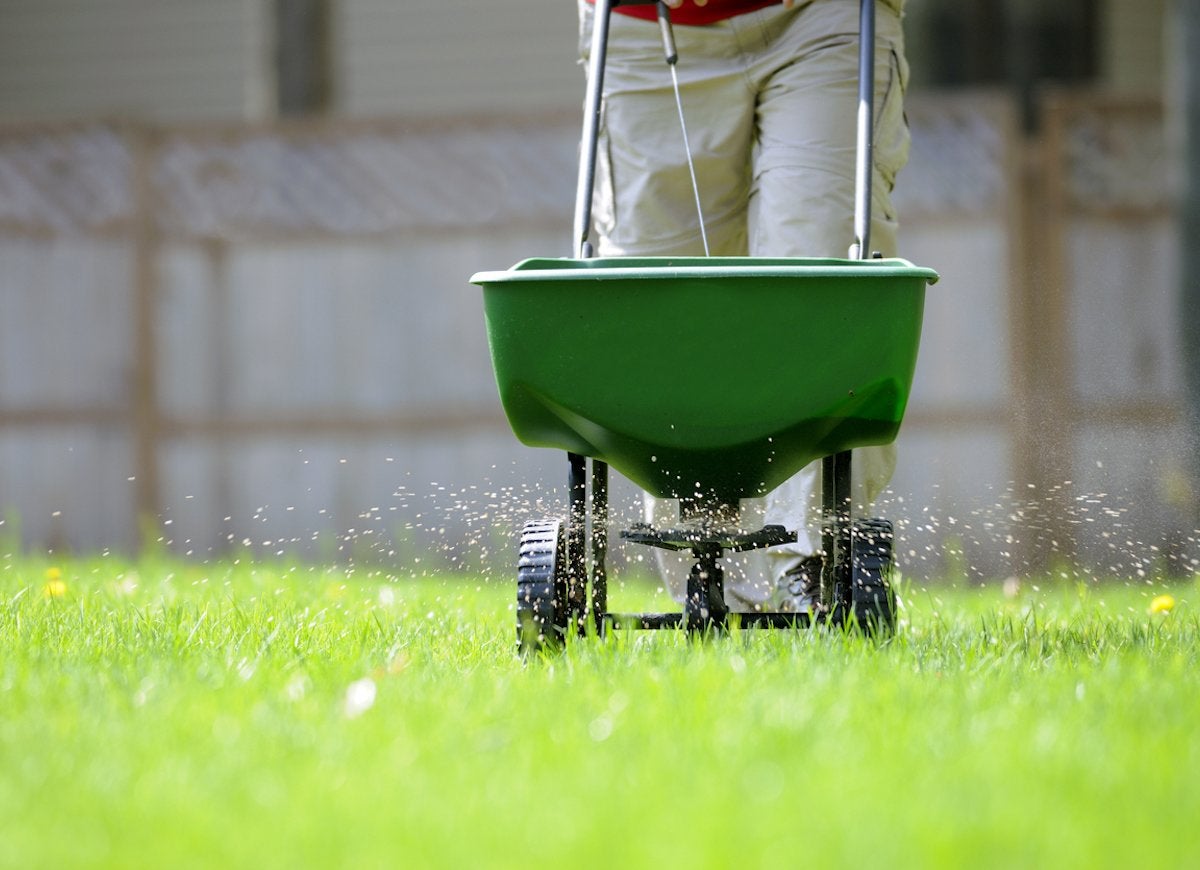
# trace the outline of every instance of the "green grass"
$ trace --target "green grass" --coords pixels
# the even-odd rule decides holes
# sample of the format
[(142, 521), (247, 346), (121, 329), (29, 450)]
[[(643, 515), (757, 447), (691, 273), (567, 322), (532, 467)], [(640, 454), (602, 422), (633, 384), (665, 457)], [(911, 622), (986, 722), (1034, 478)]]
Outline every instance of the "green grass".
[[(1151, 616), (1147, 606), (1163, 585), (1029, 586), (1013, 601), (994, 589), (907, 589), (901, 635), (885, 645), (831, 634), (745, 633), (701, 643), (672, 632), (632, 634), (574, 644), (562, 655), (525, 665), (513, 655), (512, 585), (455, 579), (414, 579), (285, 565), (219, 564), (193, 567), (161, 558), (126, 564), (112, 558), (59, 562), (9, 557), (0, 567), (0, 867), (847, 866), (1195, 866), (1200, 859), (1200, 587), (1191, 582), (1169, 588), (1179, 603), (1169, 615)], [(653, 593), (641, 587), (614, 590), (618, 609), (645, 606)], [(356, 712), (346, 702), (353, 685), (375, 688), (374, 704)], [(62, 587), (47, 590), (46, 570), (60, 569)]]

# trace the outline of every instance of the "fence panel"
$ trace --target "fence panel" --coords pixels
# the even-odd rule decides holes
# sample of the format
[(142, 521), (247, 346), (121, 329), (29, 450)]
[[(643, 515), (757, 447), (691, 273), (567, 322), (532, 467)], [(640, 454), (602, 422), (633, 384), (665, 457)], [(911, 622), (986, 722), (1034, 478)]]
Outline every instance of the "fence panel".
[(1061, 93), (1046, 101), (1046, 160), (1051, 248), (1047, 253), (1055, 292), (1063, 294), (1061, 329), (1067, 339), (1064, 363), (1062, 408), (1052, 422), (1070, 433), (1069, 476), (1072, 496), (1065, 509), (1071, 524), (1064, 531), (1088, 562), (1128, 574), (1185, 549), (1190, 532), (1182, 445), (1186, 435), (1179, 404), (1182, 396), (1181, 333), (1178, 323), (1179, 259), (1162, 107), (1153, 103)]

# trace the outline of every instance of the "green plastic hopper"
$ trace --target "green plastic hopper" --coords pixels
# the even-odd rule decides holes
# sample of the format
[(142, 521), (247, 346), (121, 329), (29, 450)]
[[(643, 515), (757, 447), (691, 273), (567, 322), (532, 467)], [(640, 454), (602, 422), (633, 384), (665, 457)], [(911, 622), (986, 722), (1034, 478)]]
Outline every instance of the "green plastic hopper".
[(701, 496), (726, 502), (767, 493), (811, 461), (849, 448), (887, 443), (895, 439), (905, 410), (918, 351), (926, 284), (937, 281), (937, 273), (900, 259), (611, 258), (607, 259), (529, 259), (505, 271), (477, 273), (471, 281), (482, 285), (489, 342), (501, 401), (514, 433), (526, 445), (558, 448), (602, 460), (659, 498)]

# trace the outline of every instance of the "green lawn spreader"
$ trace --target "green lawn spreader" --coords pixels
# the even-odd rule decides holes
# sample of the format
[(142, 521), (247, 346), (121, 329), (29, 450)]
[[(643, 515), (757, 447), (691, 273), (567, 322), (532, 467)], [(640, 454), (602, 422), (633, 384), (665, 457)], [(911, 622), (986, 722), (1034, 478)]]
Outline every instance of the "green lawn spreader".
[[(526, 260), (505, 271), (478, 273), (471, 280), (482, 285), (488, 336), (500, 398), (514, 433), (525, 445), (563, 449), (568, 455), (568, 505), (564, 514), (527, 523), (522, 533), (518, 566), (518, 643), (525, 652), (561, 642), (567, 633), (616, 628), (722, 628), (735, 618), (742, 627), (804, 627), (817, 622), (868, 621), (888, 631), (894, 622), (894, 599), (887, 581), (892, 559), (891, 523), (851, 517), (851, 449), (894, 441), (904, 413), (917, 357), (925, 289), (938, 275), (904, 260), (853, 256), (868, 250), (869, 198), (860, 173), (855, 245), (850, 259), (770, 258), (593, 258), (589, 240), (597, 116), (610, 0), (598, 0), (576, 219), (576, 258)], [(820, 605), (813, 613), (760, 612), (729, 614), (719, 560), (724, 554), (794, 542), (796, 533), (776, 524), (753, 530), (738, 527), (739, 500), (764, 495), (814, 460), (822, 460), (822, 567)], [(654, 496), (679, 499), (679, 525), (668, 529), (639, 524), (619, 533), (628, 541), (691, 553), (694, 560), (681, 613), (610, 613), (607, 600), (608, 466)], [(863, 2), (863, 51), (873, 50), (873, 5)], [(867, 137), (860, 128), (859, 155), (869, 150), (871, 84), (867, 84)]]

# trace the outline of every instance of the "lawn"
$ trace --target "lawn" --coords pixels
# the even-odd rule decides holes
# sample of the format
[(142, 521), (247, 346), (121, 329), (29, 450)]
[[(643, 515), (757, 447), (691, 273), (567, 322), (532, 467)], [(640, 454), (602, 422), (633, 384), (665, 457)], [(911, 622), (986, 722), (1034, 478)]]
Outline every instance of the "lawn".
[[(848, 866), (1196, 866), (1200, 861), (1200, 587), (1194, 582), (1031, 583), (1007, 597), (998, 586), (903, 588), (902, 631), (885, 645), (835, 634), (741, 633), (701, 642), (673, 632), (618, 635), (572, 644), (563, 654), (525, 664), (513, 655), (513, 585), (468, 578), (426, 578), (248, 561), (192, 565), (157, 556), (130, 563), (111, 557), (59, 561), (9, 556), (0, 570), (0, 867)], [(635, 584), (613, 590), (615, 606), (654, 604), (654, 590)]]

